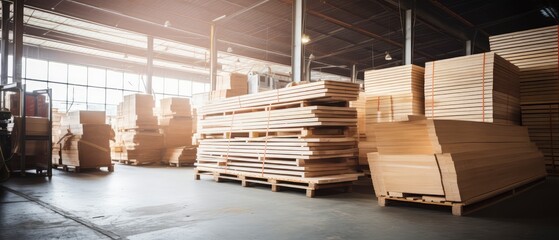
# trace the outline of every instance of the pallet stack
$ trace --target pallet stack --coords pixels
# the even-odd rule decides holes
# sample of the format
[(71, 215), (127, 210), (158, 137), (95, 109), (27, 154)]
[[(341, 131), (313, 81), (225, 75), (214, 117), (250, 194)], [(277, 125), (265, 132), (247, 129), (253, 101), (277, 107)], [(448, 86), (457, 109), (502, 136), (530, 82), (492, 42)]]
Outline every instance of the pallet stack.
[(163, 152), (162, 162), (178, 167), (184, 164), (190, 165), (194, 163), (196, 149), (192, 145), (193, 122), (192, 119), (190, 101), (186, 98), (165, 98), (160, 101), (159, 123), (160, 131), (163, 135), (165, 148)]
[(425, 114), (428, 118), (437, 119), (462, 120), (511, 124), (520, 124), (518, 68), (509, 62), (493, 52), (492, 52), (435, 61), (426, 63), (425, 74)]
[(365, 108), (366, 104), (366, 95), (364, 92), (360, 92), (357, 101), (350, 101), (350, 107), (356, 108), (357, 116), (357, 127), (355, 130), (355, 135), (358, 140), (358, 147), (359, 151), (358, 158), (358, 165), (367, 165), (367, 153), (365, 149), (365, 145), (367, 141), (366, 134)]
[(365, 120), (367, 128), (366, 131), (366, 140), (359, 143), (360, 159), (360, 165), (367, 165), (366, 156), (367, 153), (376, 151), (376, 146), (374, 132), (374, 124), (382, 122), (389, 122), (407, 120), (407, 115), (420, 115), (424, 114), (424, 93), (423, 89), (424, 81), (424, 68), (414, 65), (405, 65), (396, 67), (377, 70), (372, 70), (365, 72), (365, 91), (366, 97)]
[(57, 108), (53, 108), (52, 111), (52, 160), (53, 164), (61, 164), (60, 157), (60, 150), (61, 150), (59, 141), (60, 139), (60, 129), (62, 116), (66, 115), (65, 114), (59, 111)]
[(162, 150), (164, 147), (163, 135), (159, 131), (158, 121), (153, 111), (154, 105), (154, 101), (152, 95), (140, 94), (124, 95), (123, 102), (118, 105), (117, 112), (118, 112), (116, 128), (116, 145), (113, 149), (112, 154), (112, 159), (126, 164), (139, 165), (151, 163), (160, 163)]
[(60, 127), (58, 133), (59, 140), (62, 145), (61, 152), (61, 159), (53, 165), (55, 168), (60, 167), (66, 170), (73, 169), (77, 172), (86, 169), (98, 169), (105, 166), (109, 172), (113, 172), (113, 166), (111, 160), (110, 148), (111, 130), (111, 126), (105, 123), (105, 111), (76, 111), (70, 112), (63, 116), (60, 122)]
[(202, 119), (198, 123), (202, 138), (199, 143), (196, 163), (198, 176), (202, 174), (211, 174), (216, 178), (233, 178), (244, 182), (254, 182), (271, 184), (273, 190), (280, 186), (286, 186), (307, 189), (307, 195), (312, 197), (315, 190), (321, 187), (330, 187), (348, 184), (358, 178), (348, 162), (355, 159), (357, 151), (355, 138), (349, 135), (349, 127), (356, 127), (356, 109), (349, 107), (349, 102), (357, 99), (359, 88), (357, 84), (331, 81), (323, 81), (314, 83), (226, 99), (205, 106), (197, 110)]
[(559, 103), (559, 67), (558, 42), (559, 37), (558, 26), (552, 26), (541, 28), (504, 34), (490, 37), (491, 50), (497, 53), (520, 68), (520, 99), (522, 111), (522, 124), (528, 127), (531, 138), (544, 153), (549, 170), (555, 173), (559, 173), (559, 138), (557, 132), (559, 121), (556, 108)]
[(378, 153), (369, 153), (369, 160), (375, 192), (381, 205), (387, 200), (408, 201), (453, 206), (453, 214), (460, 215), (466, 206), (498, 195), (515, 189), (546, 177), (542, 154), (530, 140), (527, 129), (521, 126), (466, 121), (421, 119), (403, 122), (376, 124), (376, 137), (378, 145)]

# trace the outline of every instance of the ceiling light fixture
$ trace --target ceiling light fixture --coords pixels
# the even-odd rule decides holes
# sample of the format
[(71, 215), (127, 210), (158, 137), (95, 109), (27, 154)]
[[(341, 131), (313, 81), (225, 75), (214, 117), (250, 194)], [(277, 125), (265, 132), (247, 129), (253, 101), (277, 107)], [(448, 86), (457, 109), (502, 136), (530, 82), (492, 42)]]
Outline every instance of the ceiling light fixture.
[(232, 47), (229, 46), (226, 51), (229, 53), (233, 52), (233, 51)]
[(392, 58), (388, 51), (385, 52), (386, 56), (385, 54), (385, 60), (389, 61), (393, 59)]
[(168, 20), (165, 21), (163, 26), (166, 27), (170, 27), (171, 26), (171, 22)]
[(305, 44), (309, 43), (311, 40), (309, 36), (305, 34), (303, 34), (301, 40), (302, 43)]

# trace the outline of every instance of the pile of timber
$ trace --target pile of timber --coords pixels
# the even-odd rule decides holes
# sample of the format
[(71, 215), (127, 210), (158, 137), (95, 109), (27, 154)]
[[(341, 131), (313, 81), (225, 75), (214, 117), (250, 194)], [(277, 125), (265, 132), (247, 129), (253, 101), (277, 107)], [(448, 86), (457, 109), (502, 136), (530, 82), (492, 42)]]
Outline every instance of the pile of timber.
[(231, 73), (228, 78), (217, 79), (216, 84), (216, 89), (209, 93), (209, 100), (212, 101), (232, 97), (248, 94), (248, 86), (247, 75), (236, 73)]
[(161, 134), (163, 134), (165, 148), (162, 157), (162, 162), (179, 167), (184, 164), (192, 165), (195, 160), (196, 148), (192, 146), (192, 139), (193, 125), (190, 102), (188, 98), (165, 98), (160, 100), (159, 125)]
[(378, 70), (365, 71), (365, 83), (367, 123), (388, 122), (406, 120), (408, 115), (420, 115), (424, 114), (424, 68), (414, 65), (406, 65)]
[(551, 173), (555, 173), (559, 172), (559, 104), (539, 104), (535, 105), (522, 105), (522, 122), (528, 129), (532, 141), (537, 145), (544, 155), (548, 169)]
[(558, 26), (547, 27), (492, 36), (489, 38), (490, 42), (491, 51), (497, 53), (504, 58), (517, 66), (520, 70), (520, 100), (522, 105), (531, 104), (540, 104), (559, 103), (559, 83), (558, 62), (559, 58), (558, 51)]
[(534, 144), (530, 142), (527, 129), (521, 126), (467, 121), (426, 119), (422, 116), (414, 120), (403, 122), (377, 124), (375, 128), (378, 147), (378, 153), (369, 153), (369, 162), (373, 178), (374, 189), (381, 205), (387, 200), (396, 200), (453, 206), (453, 213), (461, 216), (464, 207), (541, 179), (546, 176), (542, 155)]
[(57, 141), (61, 144), (60, 153), (60, 159), (52, 165), (56, 168), (61, 167), (66, 170), (72, 168), (77, 172), (86, 169), (98, 169), (105, 166), (109, 172), (113, 172), (113, 165), (111, 161), (110, 146), (110, 141), (113, 137), (113, 133), (110, 125), (105, 124), (105, 111), (74, 111), (68, 113), (61, 118), (60, 127), (57, 133), (59, 140)]
[(366, 103), (366, 95), (364, 92), (360, 92), (357, 100), (350, 102), (350, 107), (356, 108), (357, 116), (357, 127), (354, 132), (355, 132), (355, 136), (358, 140), (358, 147), (359, 151), (358, 158), (358, 165), (367, 165), (367, 153), (364, 148), (361, 147), (362, 143), (365, 144), (367, 140), (366, 135), (365, 109)]
[(559, 166), (559, 159), (557, 127), (559, 121), (556, 110), (559, 103), (559, 57), (558, 50), (559, 36), (558, 25), (505, 34), (489, 37), (491, 50), (495, 52), (520, 68), (520, 98), (522, 114), (522, 124), (528, 127), (531, 138), (543, 152), (550, 171), (558, 172)]
[(515, 124), (520, 124), (518, 68), (503, 58), (493, 52), (478, 54), (430, 62), (426, 62), (425, 75), (425, 114), (428, 118), (439, 119), (460, 120)]
[(207, 172), (217, 174), (231, 174), (239, 178), (253, 177), (270, 181), (278, 180), (309, 184), (304, 188), (313, 192), (322, 183), (350, 182), (356, 180), (358, 176), (352, 169), (350, 162), (355, 160), (357, 150), (355, 137), (349, 135), (349, 127), (357, 127), (356, 109), (349, 107), (349, 102), (357, 99), (359, 86), (352, 83), (329, 81), (324, 81), (221, 100), (199, 108), (199, 132), (202, 138), (199, 142), (196, 164), (198, 172)]
[(53, 108), (52, 111), (52, 159), (52, 163), (55, 164), (59, 163), (60, 157), (60, 150), (61, 150), (60, 146), (61, 146), (59, 141), (60, 139), (60, 125), (62, 117), (62, 116), (66, 115), (64, 113), (60, 112), (57, 108)]
[(159, 131), (158, 121), (153, 111), (154, 105), (154, 101), (152, 95), (140, 94), (125, 95), (123, 101), (118, 105), (117, 112), (118, 112), (116, 128), (116, 145), (112, 150), (112, 159), (124, 164), (138, 165), (161, 162), (161, 154), (164, 147), (164, 141), (163, 136)]
[(377, 70), (372, 70), (365, 72), (365, 86), (366, 102), (365, 107), (366, 139), (359, 142), (360, 165), (367, 165), (367, 153), (376, 151), (376, 146), (374, 132), (374, 124), (381, 122), (389, 122), (407, 120), (408, 115), (424, 115), (424, 68), (414, 65), (405, 65), (396, 67)]

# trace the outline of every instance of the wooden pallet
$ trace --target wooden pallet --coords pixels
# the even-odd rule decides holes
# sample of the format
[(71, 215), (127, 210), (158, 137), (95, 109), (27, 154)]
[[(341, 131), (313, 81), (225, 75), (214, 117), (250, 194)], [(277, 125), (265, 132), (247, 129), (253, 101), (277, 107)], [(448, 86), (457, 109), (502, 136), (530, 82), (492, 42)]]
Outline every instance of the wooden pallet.
[[(278, 176), (274, 177), (266, 174), (262, 175), (231, 171), (226, 172), (202, 170), (197, 169), (195, 172), (195, 180), (200, 180), (201, 176), (204, 175), (213, 176), (213, 178), (216, 182), (220, 182), (224, 180), (229, 180), (240, 181), (243, 187), (248, 187), (253, 184), (270, 185), (273, 192), (277, 192), (284, 188), (301, 189), (306, 190), (306, 196), (310, 198), (315, 197), (316, 191), (321, 189), (344, 188), (347, 192), (351, 191), (351, 187), (353, 183), (361, 174), (347, 174), (336, 176), (331, 176), (319, 178), (293, 178), (282, 176)], [(324, 183), (319, 183), (318, 179), (326, 179), (328, 178), (331, 180)], [(340, 177), (337, 181), (336, 177)]]
[(219, 139), (242, 138), (259, 138), (268, 136), (269, 137), (281, 137), (285, 138), (289, 137), (304, 138), (325, 137), (323, 138), (342, 137), (350, 137), (350, 132), (349, 127), (345, 126), (334, 126), (332, 127), (320, 127), (298, 128), (283, 128), (263, 130), (251, 130), (227, 131), (219, 133), (209, 134), (211, 133), (203, 133), (199, 134), (200, 139)]
[(184, 167), (182, 166), (193, 167), (194, 165), (194, 163), (175, 163), (169, 162), (169, 164), (168, 162), (169, 166), (174, 167)]
[(453, 216), (463, 216), (493, 205), (515, 196), (539, 185), (545, 182), (545, 178), (539, 178), (533, 181), (533, 179), (516, 184), (509, 187), (491, 192), (477, 197), (464, 202), (458, 202), (446, 201), (445, 197), (437, 196), (398, 193), (392, 193), (394, 196), (382, 196), (378, 197), (378, 204), (383, 207), (387, 206), (392, 202), (408, 202), (418, 204), (427, 204), (451, 207)]
[(85, 170), (101, 170), (101, 168), (105, 168), (106, 167), (108, 172), (114, 172), (114, 164), (106, 165), (108, 166), (103, 166), (89, 167), (85, 168), (78, 166), (74, 166), (62, 164), (63, 165), (56, 164), (54, 164), (52, 165), (54, 169), (61, 170), (68, 172), (72, 171), (77, 173), (81, 172)]
[(143, 165), (160, 164), (161, 164), (161, 162), (153, 161), (147, 162), (142, 162), (135, 159), (127, 159), (129, 160), (123, 159), (112, 159), (113, 162), (117, 162), (121, 164), (128, 165), (138, 166)]

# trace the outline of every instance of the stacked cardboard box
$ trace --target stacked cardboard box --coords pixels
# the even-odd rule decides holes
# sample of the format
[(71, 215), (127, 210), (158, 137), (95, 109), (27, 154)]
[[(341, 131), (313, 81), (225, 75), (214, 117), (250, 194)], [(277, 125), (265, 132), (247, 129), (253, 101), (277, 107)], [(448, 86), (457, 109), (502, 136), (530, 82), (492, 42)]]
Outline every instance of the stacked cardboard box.
[[(13, 122), (11, 139), (12, 143), (12, 151), (14, 154), (12, 161), (9, 161), (10, 170), (25, 170), (32, 169), (43, 170), (47, 168), (48, 161), (51, 161), (52, 156), (49, 156), (48, 149), (48, 142), (40, 140), (29, 140), (25, 142), (25, 152), (26, 160), (22, 169), (20, 154), (21, 144), (20, 140), (23, 135), (21, 127), (22, 125), (22, 118), (15, 116)], [(47, 137), (49, 133), (49, 121), (47, 118), (39, 117), (34, 117), (26, 116), (26, 135), (32, 137)]]
[(163, 135), (159, 131), (157, 117), (153, 114), (154, 102), (152, 95), (140, 94), (133, 94), (124, 96), (123, 102), (118, 105), (118, 113), (116, 127), (116, 144), (112, 152), (112, 159), (124, 163), (138, 165), (149, 163), (159, 163), (161, 160), (161, 152), (164, 147)]
[[(189, 151), (192, 151), (192, 137), (193, 127), (190, 102), (188, 98), (165, 98), (160, 101), (160, 106), (159, 121), (160, 131), (163, 135), (165, 148), (162, 160), (163, 162), (179, 166), (182, 164), (193, 164), (195, 160), (195, 153), (193, 157)], [(186, 153), (184, 149), (190, 149), (186, 151)]]
[(209, 92), (209, 100), (212, 101), (232, 97), (249, 94), (248, 93), (247, 75), (236, 73), (232, 73), (228, 79), (226, 78), (218, 79), (216, 82), (216, 90)]
[(61, 120), (58, 135), (62, 144), (61, 153), (61, 165), (65, 167), (73, 167), (78, 171), (81, 169), (96, 169), (102, 167), (107, 167), (109, 172), (113, 170), (111, 161), (109, 141), (110, 141), (112, 129), (109, 124), (105, 124), (105, 111), (76, 111), (67, 113)]

